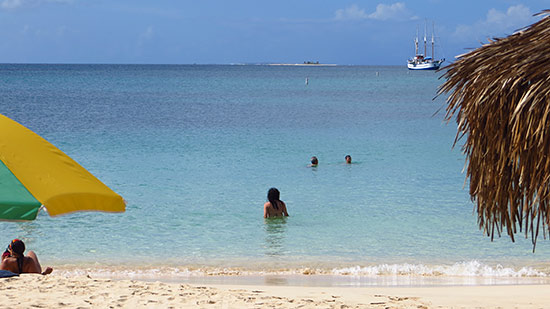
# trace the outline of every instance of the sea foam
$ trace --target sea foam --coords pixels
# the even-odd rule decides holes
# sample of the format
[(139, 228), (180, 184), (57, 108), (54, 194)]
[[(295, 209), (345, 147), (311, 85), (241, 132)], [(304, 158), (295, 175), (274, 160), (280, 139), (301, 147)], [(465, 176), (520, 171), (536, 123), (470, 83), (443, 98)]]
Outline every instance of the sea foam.
[(499, 264), (492, 266), (473, 260), (475, 261), (461, 262), (450, 265), (436, 265), (412, 264), (385, 264), (361, 267), (359, 266), (333, 269), (332, 273), (336, 275), (367, 276), (379, 276), (396, 275), (404, 276), (408, 275), (425, 276), (452, 276), (475, 277), (547, 277), (549, 273), (529, 267), (522, 267), (518, 269), (510, 267), (505, 267)]
[[(317, 268), (303, 267), (279, 269), (266, 269), (250, 267), (190, 267), (181, 266), (175, 267), (160, 266), (156, 267), (150, 266), (143, 267), (117, 266), (106, 266), (96, 265), (89, 267), (69, 266), (71, 267), (61, 266), (56, 269), (56, 274), (64, 276), (85, 276), (126, 279), (165, 280), (173, 281), (217, 277), (251, 277), (280, 276), (329, 277), (335, 280), (366, 280), (371, 284), (378, 282), (391, 285), (406, 282), (414, 282), (410, 284), (424, 284), (421, 282), (448, 282), (474, 284), (481, 282), (492, 284), (513, 282), (517, 281), (506, 281), (506, 279), (517, 279), (526, 278), (546, 280), (550, 275), (548, 267), (539, 268), (524, 266), (515, 268), (498, 264), (490, 265), (474, 260), (447, 265), (405, 264), (385, 264), (336, 268)], [(485, 281), (489, 279), (504, 279), (500, 281)]]

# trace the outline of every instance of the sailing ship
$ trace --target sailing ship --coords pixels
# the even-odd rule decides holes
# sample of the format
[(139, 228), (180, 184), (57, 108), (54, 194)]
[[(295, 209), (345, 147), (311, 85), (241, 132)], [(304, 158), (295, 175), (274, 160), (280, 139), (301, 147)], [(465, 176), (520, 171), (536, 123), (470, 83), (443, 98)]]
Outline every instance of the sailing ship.
[(424, 54), (419, 53), (418, 27), (417, 30), (417, 34), (415, 40), (415, 56), (407, 61), (407, 66), (409, 70), (434, 70), (438, 69), (445, 60), (444, 58), (437, 60), (435, 58), (435, 47), (434, 32), (432, 28), (431, 47), (431, 57), (427, 57), (427, 33), (425, 25), (424, 42)]

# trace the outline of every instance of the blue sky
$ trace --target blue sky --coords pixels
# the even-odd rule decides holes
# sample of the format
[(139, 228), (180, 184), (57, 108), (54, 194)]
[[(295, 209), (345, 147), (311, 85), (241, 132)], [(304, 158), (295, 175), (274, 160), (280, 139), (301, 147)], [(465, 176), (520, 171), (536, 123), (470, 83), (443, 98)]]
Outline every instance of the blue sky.
[(346, 65), (402, 65), (414, 52), (413, 40), (418, 26), (423, 34), (424, 21), (435, 22), (435, 31), (438, 42), (436, 56), (451, 60), (457, 55), (479, 46), (489, 38), (505, 36), (540, 19), (531, 15), (550, 7), (550, 0), (515, 1), (501, 0), (426, 0), (378, 1), (278, 0), (273, 1), (251, 0), (131, 0), (0, 0), (0, 63), (153, 63), (188, 64), (269, 63), (300, 63), (307, 60)]

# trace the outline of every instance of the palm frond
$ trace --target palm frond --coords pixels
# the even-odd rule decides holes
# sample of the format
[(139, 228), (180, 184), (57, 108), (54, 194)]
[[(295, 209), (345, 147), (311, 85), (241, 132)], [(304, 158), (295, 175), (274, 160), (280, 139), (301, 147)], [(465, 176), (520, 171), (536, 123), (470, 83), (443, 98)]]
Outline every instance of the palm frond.
[(550, 33), (550, 10), (545, 10), (541, 20), (505, 38), (496, 38), (479, 48), (457, 57), (457, 61), (446, 67), (447, 71), (443, 76), (446, 80), (439, 90), (439, 95), (448, 93), (446, 112), (447, 122), (455, 116), (458, 127), (455, 145), (464, 135), (466, 139), (462, 149), (467, 159), (467, 176), (470, 181), (469, 193), (476, 205), (479, 227), (490, 237), (506, 232), (513, 240), (518, 228), (532, 239), (534, 251), (541, 224), (543, 232), (550, 223)]

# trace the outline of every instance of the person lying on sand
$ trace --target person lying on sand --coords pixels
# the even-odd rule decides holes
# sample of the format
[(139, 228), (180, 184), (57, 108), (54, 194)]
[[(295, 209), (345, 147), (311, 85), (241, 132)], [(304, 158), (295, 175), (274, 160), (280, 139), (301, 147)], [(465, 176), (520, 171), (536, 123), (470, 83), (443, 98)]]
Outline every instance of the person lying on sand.
[(27, 256), (24, 255), (25, 245), (22, 240), (17, 239), (12, 240), (7, 249), (2, 256), (2, 261), (0, 265), (0, 269), (10, 271), (17, 274), (26, 273), (38, 273), (44, 275), (50, 274), (53, 270), (51, 267), (48, 267), (43, 271), (36, 255), (33, 251), (29, 251)]
[(264, 218), (285, 216), (289, 216), (284, 202), (280, 200), (280, 193), (278, 189), (274, 188), (270, 188), (267, 195), (268, 201), (264, 205)]

